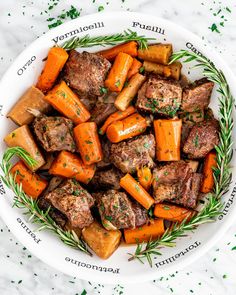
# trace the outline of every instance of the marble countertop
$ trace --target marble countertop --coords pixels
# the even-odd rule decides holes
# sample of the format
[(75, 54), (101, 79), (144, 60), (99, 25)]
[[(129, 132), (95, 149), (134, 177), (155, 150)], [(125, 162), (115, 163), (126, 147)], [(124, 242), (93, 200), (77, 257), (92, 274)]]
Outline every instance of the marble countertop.
[[(169, 294), (180, 295), (190, 294), (205, 295), (236, 295), (236, 251), (232, 250), (236, 245), (236, 224), (232, 225), (220, 242), (201, 258), (193, 264), (182, 270), (146, 283), (131, 285), (109, 285), (100, 285), (96, 283), (83, 281), (60, 273), (40, 261), (29, 253), (26, 248), (17, 241), (0, 219), (0, 295), (30, 295), (61, 294), (66, 295), (105, 294), (160, 294), (165, 295)], [(211, 0), (183, 0), (179, 1), (173, 0), (164, 1), (160, 0), (108, 0), (104, 1), (100, 0), (75, 1), (51, 0), (9, 0), (0, 2), (0, 78), (17, 55), (36, 38), (48, 30), (48, 18), (57, 16), (62, 13), (63, 8), (67, 10), (73, 5), (80, 10), (81, 16), (103, 10), (108, 11), (117, 10), (124, 11), (128, 10), (152, 14), (172, 21), (190, 30), (198, 35), (224, 58), (236, 75), (236, 4), (234, 0), (215, 1)], [(52, 9), (48, 8), (54, 3), (59, 3)], [(49, 11), (50, 15), (43, 11)]]

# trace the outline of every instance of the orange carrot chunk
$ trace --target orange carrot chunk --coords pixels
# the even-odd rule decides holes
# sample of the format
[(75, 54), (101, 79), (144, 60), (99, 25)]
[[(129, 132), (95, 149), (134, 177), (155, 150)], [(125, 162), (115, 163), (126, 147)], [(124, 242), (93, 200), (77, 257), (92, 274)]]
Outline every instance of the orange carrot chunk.
[(52, 165), (49, 170), (49, 173), (55, 175), (70, 178), (74, 178), (79, 181), (86, 184), (91, 180), (94, 175), (95, 171), (95, 166), (94, 164), (90, 165), (85, 165), (80, 158), (76, 155), (70, 152), (66, 151), (61, 151), (57, 157), (52, 164)]
[(125, 43), (124, 43), (106, 50), (100, 51), (99, 54), (100, 54), (104, 57), (109, 60), (112, 60), (121, 52), (128, 54), (134, 57), (137, 56), (138, 53), (137, 48), (137, 42), (133, 41)]
[(137, 174), (139, 182), (144, 188), (144, 189), (148, 191), (150, 189), (152, 182), (152, 173), (150, 168), (148, 167), (142, 167), (138, 169), (137, 170)]
[(192, 210), (177, 206), (173, 205), (165, 204), (156, 204), (154, 210), (154, 215), (157, 217), (165, 219), (170, 221), (177, 222), (181, 222), (185, 219), (187, 219), (191, 217), (193, 215), (194, 211)]
[(127, 173), (125, 176), (120, 179), (120, 186), (126, 190), (131, 196), (145, 208), (148, 209), (154, 204), (154, 200), (144, 188), (129, 174)]
[(145, 242), (156, 239), (160, 236), (165, 232), (164, 224), (164, 220), (162, 219), (154, 219), (156, 220), (151, 220), (150, 223), (134, 229), (124, 229), (124, 234), (125, 242), (128, 244), (135, 244)]
[(129, 106), (125, 111), (118, 111), (110, 115), (106, 120), (102, 127), (100, 128), (99, 133), (100, 134), (102, 135), (105, 134), (107, 129), (110, 124), (116, 121), (121, 120), (127, 117), (136, 112), (136, 110), (133, 106)]
[(154, 121), (154, 126), (157, 150), (156, 151), (156, 156), (158, 161), (176, 161), (180, 160), (180, 146), (181, 138), (182, 120), (180, 119), (159, 119)]
[(70, 119), (76, 124), (79, 124), (85, 122), (90, 118), (90, 114), (84, 105), (80, 100), (76, 94), (70, 89), (64, 81), (62, 81), (57, 85), (45, 96), (45, 100), (61, 113)]
[(120, 52), (117, 56), (105, 82), (105, 86), (111, 91), (120, 92), (122, 89), (127, 78), (127, 75), (133, 61), (133, 58), (129, 55), (125, 53)]
[(44, 92), (46, 92), (51, 89), (68, 58), (68, 56), (67, 52), (63, 49), (59, 47), (54, 47), (49, 50), (49, 51), (45, 66), (38, 80), (36, 87), (38, 88)]
[(74, 134), (76, 142), (84, 164), (89, 165), (101, 161), (103, 157), (101, 145), (98, 134), (97, 130), (97, 126), (95, 122), (88, 122), (80, 124), (74, 128)]
[(19, 161), (11, 168), (10, 172), (15, 178), (16, 183), (21, 184), (23, 190), (26, 194), (34, 199), (37, 199), (38, 197), (44, 190), (47, 186), (47, 181), (36, 174), (30, 171), (23, 162), (24, 161)]
[(142, 67), (142, 63), (138, 60), (135, 58), (133, 58), (133, 62), (131, 67), (127, 75), (128, 80), (129, 79), (134, 75), (137, 73), (139, 73), (140, 68)]
[(113, 123), (108, 126), (106, 134), (109, 140), (113, 143), (117, 143), (121, 141), (138, 135), (143, 133), (146, 129), (147, 127), (147, 123), (146, 119), (139, 114), (137, 113), (136, 113), (122, 120), (113, 122)]
[(216, 152), (214, 151), (210, 151), (205, 158), (203, 168), (203, 179), (201, 188), (201, 192), (206, 193), (211, 192), (214, 186), (213, 168), (216, 168), (217, 166), (217, 161)]

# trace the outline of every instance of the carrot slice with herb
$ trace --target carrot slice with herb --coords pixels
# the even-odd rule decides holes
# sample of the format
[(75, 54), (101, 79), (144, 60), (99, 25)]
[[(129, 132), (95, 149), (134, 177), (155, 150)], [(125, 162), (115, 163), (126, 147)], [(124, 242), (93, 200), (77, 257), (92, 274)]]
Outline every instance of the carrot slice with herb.
[(137, 113), (136, 113), (122, 120), (113, 122), (113, 123), (109, 125), (107, 129), (106, 134), (109, 140), (113, 143), (117, 143), (121, 141), (138, 135), (143, 133), (146, 129), (148, 125), (146, 119), (139, 114)]
[(120, 179), (120, 186), (126, 190), (131, 196), (145, 208), (148, 209), (154, 204), (154, 200), (144, 188), (129, 174), (127, 173), (125, 176)]
[(45, 100), (61, 113), (70, 119), (76, 124), (79, 124), (85, 122), (90, 118), (90, 114), (84, 105), (80, 100), (76, 94), (70, 89), (64, 81), (61, 81), (61, 83), (57, 85), (45, 96)]
[(128, 54), (134, 57), (137, 56), (138, 53), (137, 48), (137, 42), (133, 41), (129, 41), (131, 42), (124, 43), (116, 46), (109, 49), (98, 52), (100, 54), (104, 57), (109, 60), (112, 60), (121, 52)]
[(90, 165), (85, 165), (80, 158), (76, 155), (70, 152), (66, 151), (61, 151), (57, 157), (52, 164), (49, 170), (49, 173), (55, 175), (70, 178), (74, 178), (79, 181), (86, 184), (91, 180), (94, 175), (95, 171), (95, 166), (94, 164)]
[(43, 91), (44, 92), (46, 92), (51, 89), (57, 78), (59, 74), (66, 62), (68, 58), (68, 54), (63, 48), (57, 47), (52, 47), (49, 51), (47, 59), (43, 70), (38, 80), (36, 87)]
[(114, 103), (116, 108), (122, 111), (126, 110), (129, 105), (136, 95), (139, 89), (143, 83), (145, 81), (146, 77), (138, 73), (137, 73), (131, 77), (127, 84), (118, 95)]
[(125, 53), (121, 52), (117, 55), (117, 56), (105, 82), (105, 86), (111, 91), (120, 92), (122, 89), (127, 78), (127, 75), (133, 61), (133, 58), (129, 55)]
[(180, 119), (159, 119), (154, 121), (154, 126), (156, 142), (157, 151), (156, 152), (156, 156), (158, 161), (176, 161), (180, 160), (180, 148), (181, 136), (182, 120)]
[(192, 217), (194, 213), (194, 211), (190, 209), (188, 209), (174, 205), (166, 204), (156, 204), (154, 210), (154, 215), (157, 217), (165, 219), (170, 221), (177, 222), (181, 222), (185, 219), (188, 219)]
[(137, 73), (139, 73), (140, 68), (142, 67), (142, 63), (138, 60), (135, 58), (133, 58), (133, 62), (129, 71), (127, 75), (127, 79), (129, 79), (134, 75)]
[(97, 130), (97, 126), (95, 122), (88, 122), (80, 124), (74, 128), (74, 134), (76, 142), (84, 164), (89, 165), (101, 161), (103, 157), (101, 145), (98, 134)]
[(211, 192), (214, 186), (214, 182), (213, 169), (217, 167), (217, 161), (216, 152), (214, 151), (212, 151), (208, 153), (204, 160), (203, 171), (203, 179), (201, 188), (201, 192), (206, 193)]
[(125, 242), (128, 244), (136, 244), (144, 242), (148, 242), (151, 240), (157, 239), (160, 236), (165, 232), (164, 224), (164, 220), (162, 219), (156, 219), (150, 221), (149, 224), (144, 225), (140, 227), (133, 229), (124, 229), (124, 234)]
[(10, 172), (15, 178), (16, 183), (23, 186), (22, 187), (23, 191), (29, 196), (35, 199), (39, 198), (38, 197), (44, 190), (47, 186), (47, 181), (36, 174), (30, 171), (23, 162), (21, 160), (15, 164), (11, 169)]
[(152, 173), (150, 168), (148, 167), (142, 167), (138, 169), (137, 170), (137, 174), (139, 182), (145, 189), (146, 190), (148, 191), (150, 189), (152, 182)]
[(105, 122), (101, 128), (100, 127), (99, 134), (103, 135), (104, 134), (105, 134), (107, 129), (110, 124), (116, 121), (121, 120), (127, 117), (136, 112), (136, 110), (133, 106), (129, 106), (125, 111), (118, 111), (110, 115)]

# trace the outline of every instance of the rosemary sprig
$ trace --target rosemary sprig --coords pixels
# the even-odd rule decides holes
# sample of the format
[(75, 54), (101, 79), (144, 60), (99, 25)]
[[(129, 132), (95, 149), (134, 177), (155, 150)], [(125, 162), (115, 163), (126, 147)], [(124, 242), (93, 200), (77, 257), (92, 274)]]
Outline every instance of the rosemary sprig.
[(219, 215), (223, 205), (221, 202), (221, 196), (227, 192), (231, 181), (232, 173), (230, 169), (230, 163), (233, 154), (232, 145), (233, 145), (232, 138), (233, 121), (232, 112), (233, 104), (234, 100), (225, 77), (222, 71), (217, 69), (214, 64), (205, 57), (185, 50), (182, 50), (173, 54), (170, 63), (185, 57), (184, 63), (194, 61), (198, 63), (193, 68), (203, 68), (203, 75), (218, 85), (218, 92), (221, 96), (219, 99), (219, 115), (220, 131), (219, 135), (220, 141), (219, 145), (215, 147), (217, 155), (217, 167), (214, 171), (215, 188), (213, 193), (209, 195), (209, 199), (203, 210), (196, 215), (192, 217), (190, 221), (185, 220), (180, 224), (175, 223), (172, 229), (167, 229), (161, 237), (153, 241), (150, 241), (146, 244), (138, 244), (135, 253), (130, 255), (129, 261), (136, 259), (143, 263), (145, 258), (152, 268), (152, 255), (161, 255), (160, 248), (162, 246), (174, 247), (176, 243), (175, 239), (186, 236), (186, 232), (194, 230), (198, 225), (214, 221), (214, 218)]
[(122, 42), (135, 41), (137, 41), (139, 45), (140, 49), (144, 49), (148, 47), (148, 41), (155, 40), (155, 38), (149, 38), (142, 35), (139, 36), (137, 33), (129, 29), (121, 33), (115, 34), (95, 37), (91, 37), (88, 35), (83, 36), (85, 37), (74, 37), (60, 45), (58, 45), (66, 50), (72, 50), (72, 49), (97, 46), (116, 45)]
[(19, 147), (13, 147), (7, 149), (4, 154), (0, 167), (4, 174), (1, 178), (5, 185), (13, 191), (15, 195), (14, 202), (14, 206), (27, 210), (23, 213), (29, 217), (29, 221), (39, 225), (38, 230), (42, 230), (46, 229), (52, 232), (65, 244), (73, 248), (78, 249), (87, 254), (92, 255), (87, 248), (86, 244), (81, 240), (78, 237), (73, 230), (71, 231), (66, 231), (59, 227), (50, 216), (49, 213), (50, 208), (45, 212), (39, 208), (37, 201), (32, 198), (28, 197), (23, 191), (21, 186), (15, 182), (15, 176), (10, 173), (10, 170), (12, 166), (11, 162), (10, 162), (13, 156), (17, 156), (24, 160), (28, 165), (32, 166), (36, 164), (36, 160), (32, 159), (28, 152), (26, 152), (23, 148)]

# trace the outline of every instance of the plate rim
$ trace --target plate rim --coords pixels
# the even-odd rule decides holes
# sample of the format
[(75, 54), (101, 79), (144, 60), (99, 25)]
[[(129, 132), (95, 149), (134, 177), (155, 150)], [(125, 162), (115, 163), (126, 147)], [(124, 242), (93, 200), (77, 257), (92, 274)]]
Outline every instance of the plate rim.
[[(140, 18), (148, 18), (156, 22), (160, 21), (166, 23), (170, 28), (174, 26), (184, 34), (185, 33), (192, 40), (198, 44), (198, 49), (209, 52), (211, 50), (211, 55), (214, 62), (219, 62), (227, 79), (231, 81), (229, 83), (231, 87), (234, 80), (236, 86), (236, 77), (225, 61), (218, 55), (210, 45), (204, 46), (204, 42), (196, 35), (187, 29), (171, 21), (150, 14), (137, 12), (108, 11), (110, 12), (101, 12), (83, 16), (65, 23), (47, 32), (28, 45), (15, 59), (11, 65), (3, 75), (0, 82), (0, 88), (5, 78), (11, 70), (18, 62), (26, 51), (30, 51), (37, 43), (45, 38), (46, 39), (51, 35), (53, 35), (58, 32), (59, 33), (61, 28), (68, 26), (68, 24), (73, 22), (79, 24), (81, 19), (94, 20), (98, 16), (103, 16), (104, 20), (113, 16), (133, 18), (131, 17)], [(213, 235), (202, 247), (196, 250), (193, 255), (186, 257), (179, 261), (177, 261), (173, 264), (169, 265), (167, 269), (161, 270), (161, 275), (173, 272), (177, 269), (179, 270), (183, 268), (197, 260), (219, 241), (236, 219), (236, 213), (235, 217), (232, 211), (226, 223), (217, 231), (217, 235)], [(51, 263), (41, 252), (36, 250), (33, 246), (25, 244), (24, 239), (18, 230), (17, 230), (4, 220), (8, 219), (4, 213), (0, 212), (1, 216), (4, 222), (10, 229), (14, 235), (22, 244), (26, 246), (29, 251), (39, 259), (48, 265), (68, 275), (73, 276), (72, 272), (64, 269), (58, 265), (56, 266)], [(135, 278), (134, 276), (130, 277), (125, 277), (121, 275), (116, 278), (116, 283), (135, 283), (148, 281), (154, 279), (160, 274), (160, 270), (156, 269), (152, 274), (148, 273), (147, 274), (139, 275)], [(92, 281), (109, 284), (114, 284), (114, 276), (108, 277), (101, 273), (94, 273)], [(80, 269), (75, 275), (80, 279), (89, 280), (88, 275)], [(236, 92), (235, 88), (233, 92)], [(234, 166), (234, 172), (236, 169)]]

